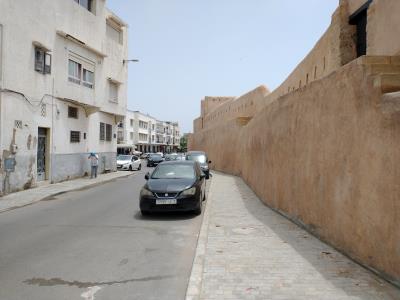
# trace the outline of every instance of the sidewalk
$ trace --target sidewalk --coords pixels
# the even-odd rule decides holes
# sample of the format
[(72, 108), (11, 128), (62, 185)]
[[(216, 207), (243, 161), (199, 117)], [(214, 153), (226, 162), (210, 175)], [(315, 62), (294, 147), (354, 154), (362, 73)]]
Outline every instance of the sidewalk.
[(240, 178), (219, 173), (214, 173), (208, 198), (204, 217), (186, 297), (187, 300), (202, 299), (231, 299), (322, 300), (400, 299), (400, 290), (358, 265), (264, 205)]
[(67, 181), (60, 183), (46, 185), (10, 194), (0, 198), (0, 213), (5, 211), (24, 206), (43, 200), (43, 199), (57, 195), (71, 191), (94, 186), (119, 178), (125, 177), (136, 174), (128, 171), (119, 171), (99, 175), (94, 179), (90, 179), (90, 177), (86, 177)]

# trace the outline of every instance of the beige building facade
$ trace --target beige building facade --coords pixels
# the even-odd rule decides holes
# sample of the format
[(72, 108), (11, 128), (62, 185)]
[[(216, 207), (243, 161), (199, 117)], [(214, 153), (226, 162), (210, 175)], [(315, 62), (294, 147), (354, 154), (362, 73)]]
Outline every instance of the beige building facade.
[[(328, 29), (311, 51), (278, 88), (271, 92), (263, 85), (242, 96), (217, 103), (209, 96), (202, 101), (200, 117), (194, 121), (194, 132), (189, 138), (189, 150), (205, 150), (212, 161), (212, 168), (218, 170), (241, 176), (265, 203), (362, 264), (395, 284), (400, 285), (400, 200), (400, 186), (398, 182), (400, 166), (400, 142), (398, 138), (400, 131), (400, 21), (400, 1), (388, 0), (341, 0)], [(205, 109), (207, 103), (211, 103), (211, 109)]]
[(100, 172), (116, 170), (115, 163), (117, 123), (124, 117), (126, 108), (126, 89), (127, 67), (123, 60), (127, 58), (127, 25), (117, 16), (107, 9), (105, 0), (82, 1), (78, 0), (42, 0), (39, 6), (36, 1), (24, 0), (17, 1), (5, 0), (0, 2), (0, 112), (1, 179), (0, 193), (4, 194), (36, 186), (40, 181), (58, 182), (85, 175), (89, 171), (88, 152), (98, 152), (100, 160), (99, 165)]

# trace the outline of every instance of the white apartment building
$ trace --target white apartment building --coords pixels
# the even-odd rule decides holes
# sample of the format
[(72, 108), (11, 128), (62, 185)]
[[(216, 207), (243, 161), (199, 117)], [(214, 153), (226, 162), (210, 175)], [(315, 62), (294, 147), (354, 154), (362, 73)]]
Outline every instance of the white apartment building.
[(138, 111), (133, 111), (127, 110), (126, 116), (124, 121), (120, 123), (118, 135), (118, 146), (120, 153), (131, 152), (136, 151), (144, 153), (149, 152), (161, 152), (168, 153), (177, 151), (180, 145), (180, 137), (179, 124), (176, 122), (169, 122), (159, 121), (155, 118), (147, 114), (144, 114)]
[(39, 1), (25, 0), (0, 0), (0, 116), (1, 176), (0, 193), (3, 194), (35, 186), (40, 181), (57, 182), (84, 175), (89, 171), (88, 152), (95, 152), (99, 154), (99, 172), (116, 170), (115, 157), (117, 145), (117, 123), (125, 117), (127, 88), (126, 89), (127, 67), (124, 60), (127, 56), (127, 26), (121, 19), (106, 8), (106, 0), (43, 0)]

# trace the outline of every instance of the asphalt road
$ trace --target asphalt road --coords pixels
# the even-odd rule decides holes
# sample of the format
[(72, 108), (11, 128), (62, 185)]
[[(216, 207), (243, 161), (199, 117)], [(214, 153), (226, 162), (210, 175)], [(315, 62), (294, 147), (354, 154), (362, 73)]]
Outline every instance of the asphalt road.
[(184, 299), (193, 259), (202, 217), (191, 214), (178, 214), (158, 215), (142, 218), (138, 205), (138, 193), (145, 181), (143, 176), (148, 169), (144, 168), (128, 178), (124, 178), (89, 189), (69, 193), (22, 208), (6, 212), (0, 214), (0, 300), (8, 300), (101, 299), (121, 300), (126, 299)]

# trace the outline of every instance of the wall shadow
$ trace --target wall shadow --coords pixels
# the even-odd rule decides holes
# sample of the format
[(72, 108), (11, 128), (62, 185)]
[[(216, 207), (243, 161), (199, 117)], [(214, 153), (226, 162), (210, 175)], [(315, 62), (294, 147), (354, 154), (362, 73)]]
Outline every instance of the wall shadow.
[[(400, 299), (400, 289), (375, 274), (338, 251), (331, 246), (325, 243), (285, 216), (268, 206), (260, 200), (241, 178), (230, 175), (222, 175), (233, 177), (241, 198), (247, 211), (265, 226), (276, 234), (284, 243), (288, 243), (295, 251), (299, 255), (310, 263), (315, 270), (332, 285), (346, 293), (350, 297), (358, 297), (355, 299)], [(371, 297), (372, 294), (379, 295), (379, 298)]]

